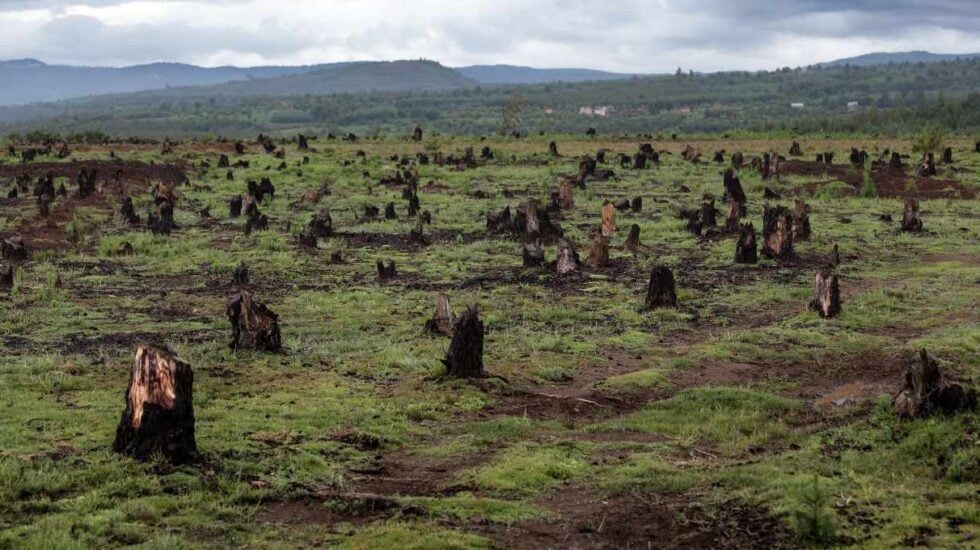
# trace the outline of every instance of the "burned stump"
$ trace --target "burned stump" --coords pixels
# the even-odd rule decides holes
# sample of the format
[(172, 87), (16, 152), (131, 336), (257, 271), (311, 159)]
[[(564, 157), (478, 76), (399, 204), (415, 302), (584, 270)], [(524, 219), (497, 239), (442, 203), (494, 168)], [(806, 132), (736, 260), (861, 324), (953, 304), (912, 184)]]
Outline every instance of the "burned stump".
[(575, 183), (571, 180), (565, 180), (560, 186), (559, 190), (558, 203), (560, 208), (566, 210), (574, 208), (574, 189)]
[(23, 238), (24, 237), (15, 236), (0, 241), (0, 251), (2, 251), (2, 257), (9, 260), (26, 260), (28, 257), (28, 251)]
[(96, 192), (97, 169), (82, 168), (77, 176), (78, 194), (79, 198), (84, 198)]
[(3, 263), (5, 264), (0, 264), (0, 288), (10, 288), (14, 285), (15, 271), (15, 267), (11, 264)]
[(131, 225), (140, 225), (141, 220), (133, 205), (131, 197), (126, 196), (121, 207), (120, 212), (124, 219)]
[(640, 226), (637, 224), (632, 224), (629, 230), (628, 236), (624, 244), (624, 248), (629, 251), (636, 251), (642, 246), (639, 239), (640, 233)]
[(384, 214), (386, 220), (394, 220), (398, 218), (396, 211), (394, 202), (390, 202), (386, 204)]
[(802, 156), (801, 148), (799, 142), (793, 141), (791, 146), (789, 150), (789, 156)]
[(555, 266), (556, 272), (561, 275), (577, 271), (579, 263), (579, 258), (573, 243), (561, 237), (558, 241), (558, 251)]
[(782, 206), (766, 206), (764, 210), (763, 223), (763, 233), (764, 241), (762, 251), (763, 256), (772, 259), (787, 259), (793, 257), (793, 234), (792, 230), (793, 224), (791, 211)]
[(601, 235), (597, 235), (591, 245), (585, 263), (588, 266), (595, 269), (605, 267), (609, 261), (609, 239)]
[(308, 225), (308, 227), (317, 238), (328, 238), (333, 236), (332, 219), (328, 211), (324, 209), (318, 212), (311, 220)]
[(249, 267), (243, 260), (233, 271), (232, 282), (235, 285), (240, 286), (249, 284), (250, 280)]
[(251, 349), (273, 352), (279, 351), (281, 347), (281, 338), (277, 315), (261, 303), (255, 302), (248, 291), (242, 290), (239, 295), (229, 301), (226, 310), (228, 318), (232, 326), (233, 339), (229, 346), (232, 350)]
[(452, 339), (446, 357), (443, 362), (446, 367), (447, 376), (462, 378), (480, 378), (486, 376), (483, 367), (484, 328), (477, 306), (471, 306), (461, 314), (454, 326)]
[(243, 200), (240, 195), (236, 195), (229, 200), (229, 217), (233, 218), (237, 218), (241, 215), (243, 206)]
[(382, 260), (378, 260), (376, 263), (377, 272), (379, 280), (388, 280), (396, 277), (397, 275), (396, 266), (394, 261), (389, 261), (386, 265)]
[(922, 349), (917, 356), (911, 359), (905, 374), (905, 386), (893, 399), (893, 406), (898, 415), (905, 418), (916, 418), (928, 416), (935, 413), (951, 414), (959, 410), (976, 408), (977, 399), (975, 389), (965, 389), (959, 384), (950, 382), (942, 371), (937, 360), (933, 355)]
[(742, 264), (753, 264), (758, 262), (756, 233), (751, 222), (740, 225), (739, 236), (736, 242), (735, 262)]
[(416, 126), (414, 129), (412, 137), (412, 141), (417, 142), (418, 142), (422, 141), (423, 137), (423, 132), (420, 126)]
[(811, 235), (811, 231), (809, 217), (809, 208), (803, 200), (796, 199), (793, 211), (793, 240), (808, 240)]
[(825, 269), (815, 275), (815, 296), (809, 305), (810, 309), (815, 310), (822, 318), (830, 318), (835, 316), (840, 313), (841, 309), (840, 294), (837, 275), (830, 269)]
[(617, 228), (616, 223), (616, 213), (615, 206), (607, 200), (605, 200), (601, 208), (601, 235), (607, 238), (610, 238), (614, 235)]
[(112, 450), (139, 460), (150, 460), (161, 454), (170, 462), (177, 464), (195, 460), (198, 455), (195, 438), (193, 403), (193, 375), (190, 365), (176, 357), (172, 352), (142, 343), (137, 343), (128, 387), (125, 396), (126, 405), (116, 432)]
[(906, 197), (904, 205), (904, 209), (901, 230), (907, 232), (921, 232), (923, 228), (923, 222), (919, 208), (919, 204), (918, 200), (912, 197)]
[(919, 176), (924, 177), (935, 176), (937, 173), (934, 160), (934, 156), (932, 152), (930, 152), (925, 154), (921, 163), (919, 170)]
[(941, 160), (942, 164), (950, 164), (953, 162), (952, 155), (952, 149), (948, 147), (944, 149)]
[(433, 334), (439, 334), (449, 336), (453, 335), (454, 317), (450, 304), (448, 296), (442, 292), (436, 295), (436, 305), (434, 314), (432, 318), (426, 321), (425, 328), (426, 332)]
[(674, 276), (671, 270), (663, 265), (652, 268), (644, 305), (645, 310), (677, 306), (676, 286)]
[(524, 267), (535, 267), (544, 264), (545, 259), (541, 241), (540, 239), (534, 239), (523, 243), (523, 247), (522, 258)]
[(555, 141), (551, 141), (549, 144), (549, 152), (551, 156), (555, 157), (559, 157), (560, 155), (558, 151), (557, 145)]

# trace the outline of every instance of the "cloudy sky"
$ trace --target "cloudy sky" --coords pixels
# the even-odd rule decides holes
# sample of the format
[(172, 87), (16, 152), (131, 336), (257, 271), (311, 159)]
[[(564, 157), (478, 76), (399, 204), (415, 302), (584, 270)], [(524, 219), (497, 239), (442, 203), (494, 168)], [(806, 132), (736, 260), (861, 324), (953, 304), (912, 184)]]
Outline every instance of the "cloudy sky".
[(50, 63), (116, 66), (156, 61), (178, 61), (204, 65), (303, 64), (349, 60), (434, 59), (451, 66), (506, 63), (546, 67), (585, 67), (630, 72), (665, 72), (680, 66), (697, 70), (762, 69), (802, 65), (876, 51), (926, 50), (945, 53), (980, 53), (980, 0), (877, 0), (855, 1), (831, 0), (615, 0), (265, 0), (111, 1), (0, 0), (0, 58), (34, 57)]

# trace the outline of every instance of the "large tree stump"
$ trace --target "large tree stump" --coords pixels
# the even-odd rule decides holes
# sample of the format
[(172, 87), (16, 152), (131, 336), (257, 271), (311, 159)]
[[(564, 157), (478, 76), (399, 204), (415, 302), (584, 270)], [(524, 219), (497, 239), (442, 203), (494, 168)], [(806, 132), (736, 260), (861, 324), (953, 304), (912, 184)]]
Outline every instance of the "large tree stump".
[(893, 399), (893, 406), (898, 415), (905, 418), (916, 418), (928, 416), (935, 413), (949, 414), (964, 409), (974, 409), (977, 402), (975, 389), (966, 390), (959, 384), (950, 382), (942, 371), (937, 360), (933, 355), (922, 349), (910, 361), (905, 374), (905, 386)]
[(172, 202), (162, 202), (154, 208), (150, 210), (147, 221), (148, 226), (154, 234), (161, 235), (169, 235), (173, 229), (177, 229), (174, 219), (174, 210)]
[(500, 233), (510, 231), (513, 225), (511, 212), (508, 204), (498, 213), (490, 213), (486, 215), (487, 232), (492, 233)]
[(579, 263), (579, 258), (576, 250), (573, 244), (569, 241), (563, 238), (558, 238), (558, 250), (555, 267), (557, 273), (561, 275), (577, 271)]
[(160, 454), (172, 463), (182, 463), (196, 459), (198, 455), (195, 438), (193, 403), (193, 375), (190, 365), (176, 357), (172, 352), (137, 342), (129, 384), (125, 397), (126, 405), (116, 432), (113, 450), (140, 460), (149, 460)]
[(13, 286), (15, 275), (15, 268), (12, 264), (6, 263), (0, 263), (0, 288), (10, 288)]
[(740, 225), (739, 236), (736, 242), (735, 262), (742, 264), (753, 264), (758, 261), (756, 233), (751, 222)]
[(412, 194), (408, 199), (408, 216), (413, 217), (417, 216), (420, 210), (420, 202), (419, 198), (417, 194)]
[(609, 239), (601, 235), (597, 235), (591, 245), (585, 263), (588, 266), (592, 268), (601, 268), (606, 266), (609, 261)]
[(580, 158), (578, 178), (583, 181), (586, 178), (595, 176), (597, 165), (597, 161), (587, 154)]
[(540, 239), (533, 239), (523, 243), (523, 267), (535, 267), (544, 264), (545, 259), (541, 241)]
[(809, 217), (809, 208), (803, 200), (796, 199), (793, 212), (793, 240), (808, 240), (811, 235), (811, 231)]
[(28, 251), (23, 238), (19, 236), (14, 236), (0, 241), (0, 252), (2, 252), (2, 257), (9, 260), (26, 260), (28, 257)]
[(479, 309), (475, 306), (470, 306), (458, 318), (453, 329), (453, 336), (446, 357), (443, 361), (446, 367), (448, 376), (463, 378), (479, 378), (485, 376), (483, 365), (484, 327), (479, 315)]
[(230, 346), (231, 350), (252, 349), (274, 352), (281, 350), (281, 338), (277, 315), (261, 303), (253, 301), (252, 294), (242, 289), (237, 296), (228, 302), (227, 309), (227, 316), (232, 326), (233, 338)]
[(644, 305), (644, 309), (649, 310), (668, 307), (677, 307), (677, 299), (674, 275), (670, 269), (664, 266), (657, 266), (652, 269), (649, 282)]
[(638, 250), (641, 246), (640, 239), (640, 226), (637, 224), (632, 224), (625, 242), (624, 247), (626, 250), (634, 252)]
[(702, 229), (706, 230), (717, 226), (717, 210), (714, 205), (714, 200), (704, 201), (701, 206), (699, 218), (700, 220)]
[(762, 253), (765, 257), (772, 259), (787, 259), (793, 257), (792, 220), (792, 214), (788, 209), (782, 206), (766, 206), (764, 210), (763, 244)]
[(841, 261), (838, 246), (835, 242), (832, 250), (829, 261), (830, 265), (836, 267), (840, 265)]
[(613, 205), (615, 209), (621, 211), (625, 211), (630, 209), (630, 200), (627, 198), (621, 198), (614, 201)]
[(426, 321), (425, 330), (432, 334), (440, 334), (448, 336), (453, 335), (454, 317), (450, 304), (448, 296), (442, 292), (436, 295), (436, 305), (434, 314), (432, 318)]
[(605, 200), (601, 208), (601, 235), (607, 238), (610, 238), (614, 235), (617, 228), (616, 225), (616, 213), (615, 206), (607, 200)]
[(307, 226), (302, 229), (298, 235), (297, 239), (300, 246), (314, 249), (317, 248), (318, 240), (317, 236), (314, 231), (310, 226)]
[(815, 277), (815, 298), (810, 302), (809, 307), (818, 313), (822, 318), (830, 318), (835, 316), (841, 312), (841, 306), (838, 279), (837, 275), (830, 269), (826, 269), (817, 273)]
[(901, 230), (907, 232), (921, 232), (923, 228), (923, 222), (919, 208), (919, 204), (918, 200), (912, 197), (906, 197), (904, 205), (904, 209)]

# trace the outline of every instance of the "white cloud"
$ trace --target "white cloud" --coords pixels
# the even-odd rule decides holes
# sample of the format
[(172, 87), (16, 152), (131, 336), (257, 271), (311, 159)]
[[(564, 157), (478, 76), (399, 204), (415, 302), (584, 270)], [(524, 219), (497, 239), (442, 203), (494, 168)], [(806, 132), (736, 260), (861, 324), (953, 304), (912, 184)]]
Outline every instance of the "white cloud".
[(666, 72), (680, 66), (697, 70), (758, 69), (800, 65), (868, 52), (919, 49), (957, 53), (980, 52), (980, 4), (970, 1), (943, 0), (935, 3), (906, 0), (891, 2), (829, 0), (774, 3), (760, 0), (628, 0), (616, 3), (592, 0), (486, 0), (463, 2), (448, 0), (333, 0), (318, 2), (295, 0), (75, 1), (0, 1), (0, 51), (6, 58), (35, 57), (53, 63), (119, 65), (165, 60), (207, 65), (298, 64), (351, 60), (431, 58), (452, 66), (481, 63), (507, 63), (557, 67), (581, 66), (631, 72)]

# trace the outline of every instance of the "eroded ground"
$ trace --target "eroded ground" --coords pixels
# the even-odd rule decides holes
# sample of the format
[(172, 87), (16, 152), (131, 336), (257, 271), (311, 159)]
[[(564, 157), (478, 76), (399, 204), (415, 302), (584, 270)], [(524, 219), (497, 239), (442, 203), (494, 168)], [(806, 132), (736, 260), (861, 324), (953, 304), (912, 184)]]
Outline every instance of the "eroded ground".
[[(416, 145), (407, 140), (313, 141), (310, 153), (285, 144), (287, 169), (253, 142), (240, 158), (229, 144), (181, 144), (164, 156), (158, 146), (77, 146), (67, 161), (0, 164), (0, 190), (5, 198), (17, 175), (53, 172), (69, 191), (40, 219), (32, 195), (0, 199), (0, 237), (25, 236), (33, 257), (19, 264), (14, 288), (0, 291), (0, 547), (248, 545), (269, 546), (584, 548), (770, 548), (827, 545), (970, 547), (980, 541), (978, 413), (906, 422), (895, 419), (887, 398), (900, 387), (907, 353), (924, 346), (946, 361), (952, 375), (976, 386), (980, 372), (980, 157), (966, 140), (952, 142), (954, 160), (931, 179), (883, 170), (870, 197), (862, 173), (845, 164), (850, 146), (912, 153), (909, 142), (800, 140), (805, 154), (776, 181), (764, 181), (747, 165), (739, 173), (749, 199), (748, 216), (760, 230), (764, 188), (810, 203), (813, 237), (796, 245), (796, 260), (735, 265), (733, 236), (699, 238), (687, 232), (676, 210), (697, 207), (704, 192), (722, 197), (721, 165), (682, 160), (684, 145), (697, 145), (706, 161), (718, 149), (754, 156), (772, 148), (785, 154), (788, 140), (656, 141), (663, 164), (644, 170), (619, 169), (615, 153), (633, 154), (642, 140), (557, 136), (560, 159), (547, 155), (549, 136), (519, 140), (434, 137)], [(204, 463), (177, 467), (132, 462), (109, 451), (120, 413), (135, 339), (164, 340), (194, 367), (197, 440)], [(604, 147), (616, 178), (587, 184), (558, 223), (585, 256), (604, 199), (643, 197), (642, 212), (619, 212), (609, 267), (561, 277), (545, 269), (523, 269), (519, 241), (485, 234), (485, 215), (533, 196), (543, 199), (578, 168), (578, 156)], [(456, 310), (477, 302), (487, 327), (485, 364), (491, 377), (471, 383), (440, 377), (448, 340), (423, 333), (437, 292), (446, 292)], [(286, 353), (231, 352), (224, 302), (236, 292), (231, 273), (241, 260), (250, 264), (254, 296), (280, 315)], [(421, 207), (432, 214), (427, 246), (413, 241), (401, 189), (377, 183), (399, 169), (391, 157), (486, 146), (496, 155), (472, 170), (419, 165)], [(180, 181), (175, 233), (162, 237), (129, 225), (116, 213), (127, 192), (144, 218), (155, 181)], [(815, 274), (836, 243), (841, 251), (842, 316), (826, 321), (807, 310)], [(270, 230), (243, 235), (244, 218), (229, 219), (227, 200), (264, 175), (276, 184), (276, 195), (259, 206), (271, 219)], [(675, 270), (679, 308), (640, 312), (649, 269), (659, 263)], [(329, 207), (338, 235), (313, 250), (297, 246), (297, 233), (321, 207)], [(921, 196), (926, 232), (915, 235), (899, 231), (904, 194)], [(101, 171), (98, 194), (75, 198), (74, 175), (84, 159)], [(361, 220), (364, 207), (395, 202), (399, 220)], [(229, 179), (216, 165), (220, 152), (251, 163)], [(395, 260), (398, 277), (379, 283), (376, 260)], [(641, 227), (639, 252), (622, 250), (627, 227)], [(823, 151), (835, 151), (838, 164), (828, 168), (808, 162)], [(331, 192), (316, 203), (303, 196), (326, 181)]]

